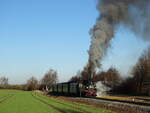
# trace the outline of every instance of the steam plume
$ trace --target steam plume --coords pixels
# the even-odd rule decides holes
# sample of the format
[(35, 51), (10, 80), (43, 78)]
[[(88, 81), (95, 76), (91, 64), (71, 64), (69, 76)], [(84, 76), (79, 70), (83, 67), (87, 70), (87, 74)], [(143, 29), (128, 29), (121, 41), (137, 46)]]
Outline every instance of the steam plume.
[(106, 96), (108, 91), (110, 91), (112, 89), (110, 88), (105, 85), (100, 81), (96, 83), (97, 93), (98, 98), (99, 97)]
[(89, 51), (89, 57), (88, 66), (90, 66), (92, 72), (96, 70), (95, 69), (100, 67), (101, 63), (100, 61), (106, 53), (110, 45), (110, 42), (114, 36), (116, 27), (119, 24), (123, 24), (129, 28), (134, 32), (137, 37), (141, 37), (142, 39), (146, 40), (150, 39), (150, 13), (149, 15), (150, 7), (150, 0), (99, 0), (98, 2), (97, 9), (99, 10), (100, 14), (95, 25), (91, 30), (90, 32), (91, 36), (91, 43)]

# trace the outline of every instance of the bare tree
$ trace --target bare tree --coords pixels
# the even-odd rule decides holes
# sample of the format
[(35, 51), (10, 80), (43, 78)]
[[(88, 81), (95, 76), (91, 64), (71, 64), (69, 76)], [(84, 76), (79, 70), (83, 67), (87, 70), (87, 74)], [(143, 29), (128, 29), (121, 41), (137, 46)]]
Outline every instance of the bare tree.
[(119, 72), (118, 71), (118, 70), (113, 67), (111, 67), (107, 72), (106, 82), (107, 80), (109, 84), (109, 85), (113, 88), (121, 83), (122, 79)]
[(51, 68), (48, 72), (47, 71), (41, 81), (41, 84), (44, 85), (45, 89), (48, 90), (48, 88), (52, 86), (52, 85), (57, 83), (58, 79), (57, 71), (56, 71), (52, 69)]
[(1, 77), (0, 80), (0, 84), (3, 85), (8, 85), (8, 78), (4, 77)]
[(27, 90), (31, 91), (32, 90), (36, 90), (38, 86), (38, 81), (35, 77), (31, 77), (27, 82), (26, 87)]
[(144, 52), (139, 59), (137, 63), (133, 69), (132, 75), (133, 73), (133, 79), (135, 80), (136, 90), (138, 93), (141, 93), (142, 89), (143, 86), (144, 88), (144, 82), (148, 81), (149, 79), (150, 81), (150, 47), (145, 51)]

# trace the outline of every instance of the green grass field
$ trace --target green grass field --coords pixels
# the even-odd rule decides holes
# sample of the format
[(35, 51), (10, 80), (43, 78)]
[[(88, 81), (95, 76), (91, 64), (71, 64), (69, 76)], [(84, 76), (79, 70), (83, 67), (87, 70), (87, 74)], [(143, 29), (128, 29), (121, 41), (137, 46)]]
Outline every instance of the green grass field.
[(112, 113), (114, 112), (104, 110), (90, 106), (81, 104), (74, 103), (63, 101), (58, 100), (53, 98), (50, 98), (41, 94), (33, 92), (22, 91), (10, 90), (0, 90), (0, 113)]

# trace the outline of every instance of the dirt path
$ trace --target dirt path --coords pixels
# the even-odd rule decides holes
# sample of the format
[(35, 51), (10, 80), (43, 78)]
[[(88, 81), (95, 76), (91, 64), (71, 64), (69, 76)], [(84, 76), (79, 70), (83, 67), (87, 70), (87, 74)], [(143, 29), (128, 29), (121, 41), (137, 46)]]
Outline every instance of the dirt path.
[(78, 109), (83, 112), (86, 113), (92, 113), (90, 112), (89, 112), (76, 106), (74, 106), (75, 104), (74, 105), (70, 105), (60, 102), (52, 100), (50, 100), (60, 104), (73, 108)]
[(58, 111), (62, 113), (68, 113), (63, 110), (57, 107), (50, 104), (46, 102), (41, 99), (38, 98), (32, 94), (31, 95), (37, 100), (38, 100), (43, 103), (49, 106)]
[(2, 97), (2, 101), (1, 99), (0, 103), (1, 104), (13, 96), (15, 95), (12, 94), (10, 95), (9, 95)]
[[(84, 113), (92, 113), (90, 112), (76, 106), (74, 106), (75, 104), (74, 105), (70, 105), (69, 103), (69, 105), (65, 103), (61, 102), (58, 102), (58, 99), (57, 101), (53, 100), (50, 101), (52, 101), (59, 104), (67, 106), (71, 108), (78, 109)], [(45, 96), (47, 96), (46, 94)]]

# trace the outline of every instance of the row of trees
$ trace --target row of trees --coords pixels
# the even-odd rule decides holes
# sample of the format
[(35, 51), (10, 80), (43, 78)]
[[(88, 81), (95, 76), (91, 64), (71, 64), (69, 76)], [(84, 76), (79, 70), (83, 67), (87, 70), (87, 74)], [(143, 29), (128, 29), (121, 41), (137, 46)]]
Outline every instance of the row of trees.
[(136, 92), (140, 93), (147, 83), (148, 84), (150, 85), (150, 48), (149, 48), (145, 51), (144, 52), (139, 59), (133, 70), (132, 74), (134, 75), (133, 78), (133, 79), (135, 82), (135, 86)]
[(9, 85), (8, 82), (8, 78), (4, 77), (0, 77), (0, 89), (16, 89), (23, 90), (27, 90), (29, 91), (38, 89), (43, 90), (48, 90), (52, 85), (57, 83), (58, 81), (58, 76), (57, 71), (56, 71), (52, 69), (49, 70), (49, 71), (45, 73), (41, 80), (39, 80), (35, 77), (33, 76), (29, 79), (28, 79), (26, 84), (20, 85)]
[[(144, 94), (150, 94), (150, 46), (148, 49), (144, 51), (133, 68), (130, 74), (131, 75), (124, 79), (120, 78), (118, 79), (115, 78), (118, 78), (119, 77), (117, 73), (114, 74), (116, 74), (114, 78), (116, 79), (117, 80), (109, 79), (115, 82), (113, 84), (115, 85), (116, 83), (119, 85), (116, 85), (116, 86), (112, 88), (113, 92), (117, 93), (130, 94), (139, 95)], [(101, 73), (102, 75), (100, 76), (105, 76), (105, 73)], [(117, 83), (117, 82), (114, 81), (117, 81), (119, 82)], [(112, 77), (107, 77), (110, 78)]]
[(122, 83), (118, 88), (117, 90), (123, 93), (133, 94), (137, 93), (135, 94), (139, 94), (150, 93), (150, 47), (145, 51), (143, 53), (134, 67), (131, 73), (132, 76), (129, 77), (125, 79)]

